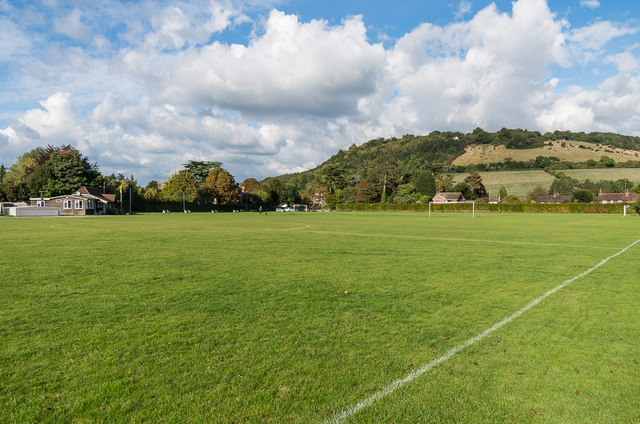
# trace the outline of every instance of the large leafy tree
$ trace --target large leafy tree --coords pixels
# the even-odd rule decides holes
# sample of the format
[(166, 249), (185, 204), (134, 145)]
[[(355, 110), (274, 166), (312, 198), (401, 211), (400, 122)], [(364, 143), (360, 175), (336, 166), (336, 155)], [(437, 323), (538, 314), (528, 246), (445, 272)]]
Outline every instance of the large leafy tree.
[(45, 148), (38, 147), (20, 156), (17, 161), (10, 169), (5, 178), (5, 182), (16, 187), (21, 186), (26, 187), (29, 195), (36, 196), (42, 193), (51, 196), (66, 194), (74, 191), (84, 185), (94, 185), (99, 184), (101, 177), (96, 164), (90, 163), (88, 159), (77, 150), (69, 145), (57, 146), (50, 145)]
[(539, 196), (547, 195), (547, 189), (541, 186), (537, 186), (532, 189), (526, 192), (526, 201), (527, 203), (536, 202)]
[(242, 186), (244, 187), (246, 192), (253, 193), (257, 192), (258, 189), (261, 185), (259, 181), (254, 178), (247, 178), (242, 182)]
[(377, 197), (377, 193), (374, 186), (369, 181), (365, 180), (357, 184), (356, 188), (357, 190), (355, 198), (356, 203), (373, 203)]
[(290, 204), (301, 203), (301, 198), (299, 189), (296, 185), (292, 184), (288, 184), (283, 187), (282, 196), (282, 201)]
[(160, 194), (165, 199), (171, 201), (182, 201), (184, 193), (184, 199), (192, 203), (196, 199), (198, 192), (196, 177), (187, 170), (181, 170), (170, 177), (163, 186)]
[(265, 180), (259, 188), (256, 193), (263, 203), (268, 204), (272, 206), (281, 204), (283, 201), (283, 193), (284, 187), (281, 181), (276, 178)]
[(431, 170), (427, 170), (420, 174), (415, 183), (416, 192), (422, 195), (432, 197), (436, 194), (436, 182), (433, 174)]
[(553, 194), (557, 191), (560, 195), (572, 195), (575, 188), (574, 183), (570, 178), (556, 178), (552, 183), (548, 191), (548, 194)]
[(217, 161), (198, 161), (190, 160), (185, 164), (183, 164), (186, 170), (190, 172), (195, 177), (197, 182), (199, 185), (205, 182), (210, 172), (215, 169), (221, 168), (222, 163)]
[(573, 192), (572, 201), (582, 203), (589, 203), (593, 201), (594, 199), (594, 195), (590, 190), (586, 189), (578, 189)]
[(364, 172), (366, 179), (374, 188), (376, 192), (380, 193), (380, 201), (384, 203), (393, 190), (398, 186), (401, 181), (403, 173), (398, 164), (397, 158), (392, 151), (388, 150), (377, 158), (367, 163)]
[(477, 171), (473, 171), (466, 177), (464, 181), (471, 192), (472, 196), (471, 198), (474, 199), (483, 197), (487, 195), (486, 189), (483, 183), (481, 175)]
[(202, 185), (201, 193), (204, 193), (206, 198), (215, 198), (220, 203), (227, 203), (235, 199), (239, 192), (238, 187), (232, 175), (227, 171), (221, 168), (216, 168), (210, 171), (205, 181)]
[(91, 164), (88, 159), (82, 155), (79, 151), (73, 148), (62, 149), (51, 152), (48, 159), (42, 166), (48, 166), (50, 169), (50, 178), (44, 188), (51, 196), (70, 193), (85, 185), (92, 186), (98, 184), (101, 176), (95, 164)]
[(322, 180), (325, 185), (329, 190), (330, 195), (336, 190), (345, 188), (348, 185), (345, 170), (341, 167), (335, 164), (330, 164), (325, 166), (322, 170)]

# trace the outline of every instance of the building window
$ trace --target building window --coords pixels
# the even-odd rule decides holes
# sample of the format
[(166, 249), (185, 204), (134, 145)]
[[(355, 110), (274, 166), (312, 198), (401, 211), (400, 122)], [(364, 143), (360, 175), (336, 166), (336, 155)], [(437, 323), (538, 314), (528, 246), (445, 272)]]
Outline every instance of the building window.
[(43, 200), (39, 200), (36, 202), (37, 206), (42, 207), (46, 206), (45, 205), (45, 201)]
[(65, 199), (63, 202), (63, 208), (66, 209), (72, 209), (72, 201), (69, 199)]
[(75, 209), (82, 209), (83, 207), (83, 201), (81, 200), (75, 200)]
[(87, 200), (87, 206), (86, 204), (87, 209), (93, 209), (95, 208), (94, 203), (94, 201), (92, 200)]

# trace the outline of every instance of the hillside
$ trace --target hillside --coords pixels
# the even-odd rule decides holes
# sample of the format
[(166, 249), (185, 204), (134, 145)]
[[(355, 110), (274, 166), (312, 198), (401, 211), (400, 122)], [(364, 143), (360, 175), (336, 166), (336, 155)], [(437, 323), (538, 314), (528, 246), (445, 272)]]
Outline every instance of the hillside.
[(636, 161), (640, 159), (638, 150), (633, 150), (592, 143), (561, 140), (563, 141), (550, 141), (543, 147), (527, 149), (509, 149), (505, 145), (485, 144), (477, 144), (468, 146), (463, 154), (455, 159), (451, 164), (465, 166), (477, 164), (485, 164), (505, 162), (509, 160), (526, 162), (535, 160), (539, 156), (558, 158), (560, 162), (585, 163), (590, 160), (599, 161), (601, 157), (605, 155), (617, 162)]
[[(284, 185), (296, 186), (303, 193), (310, 193), (321, 187), (341, 188), (345, 194), (344, 201), (355, 201), (356, 192), (367, 192), (369, 201), (381, 201), (384, 192), (392, 197), (400, 193), (408, 201), (418, 199), (420, 190), (415, 187), (418, 177), (427, 170), (437, 174), (455, 174), (472, 172), (539, 170), (541, 175), (543, 169), (640, 168), (640, 137), (622, 135), (611, 133), (575, 133), (567, 131), (558, 131), (545, 133), (516, 129), (504, 129), (491, 133), (478, 128), (469, 133), (434, 131), (427, 135), (419, 136), (407, 134), (401, 138), (377, 139), (369, 141), (359, 146), (353, 145), (347, 150), (341, 150), (317, 167), (308, 171), (276, 177)], [(488, 183), (492, 188), (511, 184), (506, 173), (497, 180)], [(515, 183), (512, 192), (520, 193), (532, 183)], [(541, 185), (553, 177), (549, 175), (540, 178)], [(363, 183), (370, 183), (371, 187), (364, 187)]]

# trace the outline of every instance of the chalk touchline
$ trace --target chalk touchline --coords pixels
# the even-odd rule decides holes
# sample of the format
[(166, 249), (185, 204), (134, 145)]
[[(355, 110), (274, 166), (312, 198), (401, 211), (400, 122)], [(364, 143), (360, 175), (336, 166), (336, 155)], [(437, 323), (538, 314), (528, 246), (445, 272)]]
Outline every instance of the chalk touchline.
[(474, 344), (496, 330), (509, 323), (536, 305), (549, 296), (573, 282), (589, 274), (610, 260), (623, 253), (640, 242), (640, 238), (618, 252), (606, 258), (594, 266), (574, 277), (569, 279), (535, 299), (519, 310), (496, 324), (464, 342), (452, 348), (443, 355), (433, 360), (412, 372), (406, 376), (391, 383), (369, 397), (350, 408), (342, 411), (330, 419), (324, 422), (326, 424), (339, 424), (344, 422), (355, 415), (362, 410), (372, 405), (377, 401), (416, 379), (441, 363), (446, 361), (457, 353)]

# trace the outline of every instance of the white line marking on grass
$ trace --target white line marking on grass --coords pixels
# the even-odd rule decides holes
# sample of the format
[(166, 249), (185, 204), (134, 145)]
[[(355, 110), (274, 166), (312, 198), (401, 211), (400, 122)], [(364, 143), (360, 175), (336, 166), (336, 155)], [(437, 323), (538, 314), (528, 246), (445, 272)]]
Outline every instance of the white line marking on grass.
[(325, 422), (325, 424), (339, 424), (344, 422), (355, 415), (362, 410), (373, 405), (377, 401), (416, 379), (464, 349), (474, 344), (488, 335), (514, 320), (549, 296), (573, 282), (589, 274), (610, 260), (620, 255), (632, 247), (640, 242), (640, 238), (618, 252), (608, 257), (589, 269), (578, 275), (565, 281), (559, 285), (545, 293), (511, 315), (475, 336), (456, 346), (451, 349), (442, 356), (426, 364), (412, 372), (406, 376), (391, 383), (368, 398), (358, 403), (354, 406), (341, 412)]

